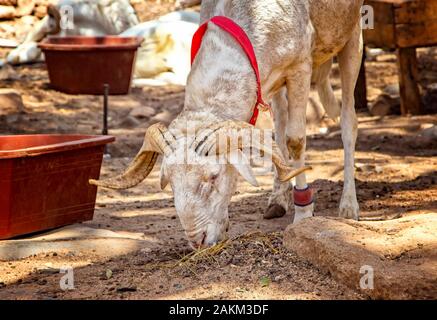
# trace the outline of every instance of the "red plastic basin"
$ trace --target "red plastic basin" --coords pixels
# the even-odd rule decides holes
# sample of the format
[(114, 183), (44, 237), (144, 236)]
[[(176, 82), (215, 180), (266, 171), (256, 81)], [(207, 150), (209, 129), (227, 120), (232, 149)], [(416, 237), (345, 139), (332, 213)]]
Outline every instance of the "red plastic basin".
[(143, 39), (139, 37), (119, 37), (115, 36), (95, 37), (73, 36), (71, 37), (50, 37), (41, 42), (39, 46), (44, 53), (47, 67), (51, 84), (54, 89), (71, 94), (90, 94), (101, 95), (104, 91), (104, 85), (109, 84), (109, 94), (126, 94), (129, 92), (136, 55), (137, 49), (141, 44)]
[(21, 235), (54, 228), (88, 220), (92, 220), (95, 206), (97, 187), (88, 184), (88, 179), (98, 179), (105, 145), (115, 140), (113, 136), (57, 135), (18, 135), (16, 136), (0, 136), (0, 239), (5, 239)]

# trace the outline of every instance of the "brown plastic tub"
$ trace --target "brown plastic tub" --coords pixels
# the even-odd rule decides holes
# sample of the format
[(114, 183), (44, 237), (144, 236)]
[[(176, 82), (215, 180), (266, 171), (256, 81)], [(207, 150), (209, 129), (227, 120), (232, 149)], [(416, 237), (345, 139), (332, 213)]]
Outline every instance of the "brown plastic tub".
[(93, 37), (73, 36), (75, 37), (50, 37), (41, 42), (39, 46), (44, 53), (47, 67), (51, 84), (54, 89), (71, 94), (89, 94), (100, 95), (104, 93), (104, 85), (109, 84), (109, 94), (126, 94), (129, 92), (136, 55), (137, 50), (143, 39), (139, 37), (119, 37), (115, 36)]
[(0, 239), (4, 239), (93, 219), (97, 188), (88, 184), (88, 179), (98, 179), (105, 145), (116, 139), (110, 136), (58, 135), (19, 135), (15, 136), (0, 136)]

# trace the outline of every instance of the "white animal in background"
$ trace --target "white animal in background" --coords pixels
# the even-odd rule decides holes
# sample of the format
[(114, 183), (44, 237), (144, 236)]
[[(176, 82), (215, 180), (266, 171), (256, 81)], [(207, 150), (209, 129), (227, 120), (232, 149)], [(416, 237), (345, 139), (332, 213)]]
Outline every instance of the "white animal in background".
[[(199, 13), (186, 11), (173, 12), (162, 17), (157, 20), (140, 24), (133, 8), (127, 0), (60, 0), (57, 5), (48, 6), (48, 15), (28, 34), (23, 43), (9, 53), (6, 60), (9, 64), (21, 64), (43, 60), (43, 56), (37, 44), (48, 35), (65, 36), (100, 36), (109, 35), (132, 36), (142, 36), (144, 40), (138, 52), (136, 61), (134, 77), (134, 85), (159, 85), (168, 84), (185, 85), (190, 69), (190, 49), (192, 37), (198, 26), (200, 18)], [(67, 17), (71, 14), (73, 24), (71, 28), (62, 28), (62, 12)]]
[(192, 38), (199, 25), (200, 17), (199, 13), (187, 11), (180, 11), (167, 14), (154, 21), (145, 22), (131, 28), (120, 34), (120, 36), (139, 36), (144, 38), (143, 44), (138, 51), (135, 70), (134, 86), (151, 85), (163, 85), (168, 84), (185, 85), (191, 68), (190, 61), (190, 51)]
[[(354, 91), (362, 57), (361, 14), (362, 0), (203, 0), (201, 14), (202, 22), (218, 14), (230, 17), (246, 31), (254, 47), (259, 62), (263, 92), (266, 101), (273, 99), (276, 130), (276, 141), (280, 151), (273, 147), (273, 160), (276, 170), (274, 188), (265, 215), (270, 216), (280, 216), (293, 210), (292, 185), (287, 180), (296, 175), (296, 186), (299, 191), (308, 187), (303, 169), (305, 162), (306, 134), (305, 114), (312, 80), (316, 82), (321, 101), (330, 116), (336, 119), (341, 113), (341, 127), (344, 146), (344, 186), (339, 212), (341, 217), (359, 219), (359, 208), (356, 196), (354, 173), (354, 154), (357, 135), (357, 120), (354, 105)], [(211, 163), (207, 154), (203, 153), (205, 146), (214, 146), (218, 135), (226, 135), (234, 128), (247, 128), (255, 104), (257, 87), (253, 70), (245, 53), (233, 38), (213, 23), (209, 23), (203, 42), (187, 82), (184, 111), (167, 127), (158, 123), (147, 130), (143, 147), (130, 166), (122, 175), (104, 181), (90, 181), (95, 185), (117, 189), (124, 189), (136, 186), (150, 174), (159, 154), (163, 155), (161, 170), (161, 186), (165, 187), (169, 183), (173, 190), (176, 210), (189, 241), (195, 248), (212, 245), (223, 239), (229, 226), (228, 206), (237, 186), (238, 173), (253, 185), (257, 183), (249, 164), (236, 165)], [(334, 97), (328, 78), (332, 60), (337, 54), (339, 62), (342, 86), (342, 109)], [(313, 215), (313, 203), (303, 207), (295, 206), (294, 222)], [(222, 149), (222, 160), (227, 160), (229, 154), (241, 152), (239, 144)], [(179, 164), (176, 160), (184, 151), (189, 155), (190, 163)], [(186, 130), (190, 125), (196, 128), (195, 136), (187, 135)]]
[[(67, 36), (93, 36), (116, 35), (139, 23), (138, 19), (133, 8), (130, 4), (129, 0), (59, 0), (56, 5), (50, 4), (47, 9), (48, 13), (35, 27), (26, 37), (22, 44), (8, 54), (6, 62), (10, 64), (20, 64), (32, 62), (42, 59), (41, 51), (38, 47), (38, 42), (42, 40), (48, 35)], [(65, 21), (62, 20), (63, 13), (65, 16)], [(68, 19), (73, 23), (72, 25), (68, 23)], [(65, 26), (61, 25), (65, 22)]]

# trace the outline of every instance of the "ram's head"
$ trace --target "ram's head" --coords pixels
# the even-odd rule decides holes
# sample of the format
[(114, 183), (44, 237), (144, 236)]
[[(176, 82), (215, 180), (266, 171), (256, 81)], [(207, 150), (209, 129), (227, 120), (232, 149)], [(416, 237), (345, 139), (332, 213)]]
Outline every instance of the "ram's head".
[(224, 238), (229, 227), (228, 207), (232, 196), (236, 190), (238, 174), (253, 185), (257, 185), (248, 157), (242, 151), (246, 148), (257, 151), (265, 155), (269, 155), (276, 169), (280, 181), (288, 181), (308, 168), (294, 170), (288, 166), (277, 146), (272, 140), (267, 145), (263, 138), (253, 139), (251, 134), (248, 139), (244, 139), (244, 135), (238, 134), (235, 144), (231, 142), (235, 134), (242, 131), (251, 132), (254, 127), (242, 122), (227, 121), (198, 129), (194, 135), (168, 130), (163, 124), (155, 124), (147, 130), (143, 146), (133, 161), (123, 174), (116, 177), (100, 181), (91, 180), (90, 184), (113, 189), (126, 189), (136, 186), (146, 178), (152, 170), (159, 156), (163, 156), (161, 171), (161, 187), (165, 188), (167, 184), (171, 185), (174, 195), (175, 207), (187, 237), (192, 247), (196, 248), (213, 245), (220, 241)]

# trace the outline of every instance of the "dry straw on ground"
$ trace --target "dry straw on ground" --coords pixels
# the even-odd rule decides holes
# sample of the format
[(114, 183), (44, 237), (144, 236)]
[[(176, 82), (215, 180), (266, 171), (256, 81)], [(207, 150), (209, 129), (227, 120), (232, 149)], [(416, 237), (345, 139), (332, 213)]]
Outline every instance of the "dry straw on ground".
[[(259, 232), (250, 232), (228, 239), (224, 240), (214, 246), (200, 249), (191, 252), (185, 255), (181, 256), (179, 260), (175, 263), (174, 261), (159, 262), (154, 264), (149, 264), (147, 267), (154, 270), (159, 269), (181, 269), (196, 274), (196, 267), (203, 264), (214, 265), (220, 266), (220, 258), (223, 254), (228, 253), (232, 255), (231, 251), (244, 247), (251, 253), (255, 253), (258, 249), (271, 254), (279, 254), (282, 249), (274, 247), (273, 240), (281, 237), (281, 233), (271, 233), (267, 234)], [(252, 249), (247, 249), (249, 244), (251, 244)]]

